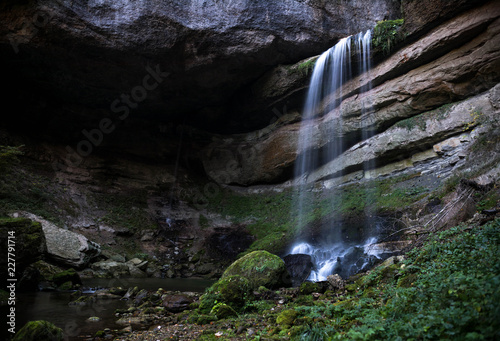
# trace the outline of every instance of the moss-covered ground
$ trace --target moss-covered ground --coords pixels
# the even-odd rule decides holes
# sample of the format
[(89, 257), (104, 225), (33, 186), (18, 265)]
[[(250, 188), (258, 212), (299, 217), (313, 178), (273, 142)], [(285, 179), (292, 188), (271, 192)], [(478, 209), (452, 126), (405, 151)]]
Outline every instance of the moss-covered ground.
[[(316, 191), (314, 187), (302, 188), (306, 194), (303, 198), (303, 215), (299, 215), (296, 207), (298, 192), (292, 189), (286, 189), (279, 193), (273, 192), (254, 194), (246, 194), (222, 188), (216, 195), (209, 197), (206, 207), (207, 210), (222, 216), (236, 224), (245, 224), (250, 233), (254, 235), (256, 240), (246, 252), (258, 250), (264, 250), (275, 253), (280, 253), (304, 230), (324, 219), (334, 216), (338, 218), (345, 219), (362, 215), (367, 211), (388, 214), (406, 208), (428, 194), (431, 189), (423, 186), (410, 186), (406, 187), (397, 185), (416, 176), (407, 175), (399, 177), (368, 182), (363, 185), (356, 184), (346, 185), (336, 190), (326, 190)], [(209, 224), (205, 216), (202, 223)]]

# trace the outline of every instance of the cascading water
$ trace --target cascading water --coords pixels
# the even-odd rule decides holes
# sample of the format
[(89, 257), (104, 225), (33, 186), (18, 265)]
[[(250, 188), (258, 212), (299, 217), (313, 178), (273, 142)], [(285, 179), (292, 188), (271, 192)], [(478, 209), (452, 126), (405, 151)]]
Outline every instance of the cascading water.
[[(329, 136), (324, 144), (320, 139), (325, 137), (318, 133), (317, 126), (313, 120), (342, 105), (341, 95), (335, 100), (323, 101), (326, 97), (341, 89), (342, 85), (352, 77), (351, 58), (351, 48), (355, 49), (354, 53), (358, 55), (359, 63), (358, 74), (367, 74), (370, 69), (370, 54), (371, 30), (364, 33), (344, 38), (317, 59), (312, 75), (303, 112), (298, 145), (299, 155), (295, 167), (295, 177), (299, 189), (295, 199), (296, 212), (299, 226), (308, 225), (306, 207), (311, 207), (311, 202), (314, 202), (314, 194), (307, 184), (308, 174), (319, 166), (336, 159), (344, 150), (346, 146), (342, 139)], [(327, 238), (320, 243), (297, 242), (291, 249), (290, 254), (307, 254), (311, 256), (314, 267), (308, 279), (314, 281), (325, 280), (327, 276), (333, 273), (338, 273), (345, 277), (362, 270), (372, 262), (379, 254), (370, 249), (370, 245), (376, 242), (375, 235), (369, 235), (363, 240), (347, 242), (337, 233), (331, 233), (337, 237)], [(362, 117), (370, 111), (371, 107), (370, 103), (362, 103)], [(328, 229), (342, 231), (342, 224), (338, 220)], [(370, 138), (372, 133), (363, 128), (362, 139)], [(370, 90), (372, 84), (368, 83), (360, 90), (364, 92)], [(342, 200), (342, 193), (336, 193), (333, 200)], [(323, 127), (322, 131), (332, 131), (334, 127)], [(372, 217), (372, 212), (364, 212), (368, 216)], [(366, 167), (373, 167), (373, 164), (367, 164)]]

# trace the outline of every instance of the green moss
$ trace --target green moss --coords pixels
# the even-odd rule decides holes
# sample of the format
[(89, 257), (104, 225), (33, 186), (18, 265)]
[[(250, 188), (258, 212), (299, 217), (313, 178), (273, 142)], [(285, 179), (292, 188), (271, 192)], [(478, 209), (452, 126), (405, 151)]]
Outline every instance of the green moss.
[(237, 309), (238, 309), (244, 306), (246, 302), (252, 299), (250, 282), (247, 278), (237, 275), (230, 275), (222, 278), (212, 285), (214, 292), (217, 292), (217, 300), (221, 301)]
[(315, 292), (319, 292), (320, 291), (319, 284), (314, 282), (313, 282), (306, 281), (302, 283), (299, 288), (299, 293), (302, 295), (309, 295)]
[(476, 207), (478, 211), (492, 209), (498, 206), (500, 201), (500, 195), (498, 190), (497, 189), (493, 189), (480, 198), (480, 199), (477, 203)]
[(397, 19), (395, 20), (391, 20), (379, 21), (375, 27), (373, 31), (372, 38), (372, 46), (375, 48), (379, 48), (387, 55), (389, 54), (396, 44), (402, 41), (403, 37), (401, 33), (400, 34), (400, 29), (404, 22), (404, 19)]
[(60, 290), (64, 291), (68, 291), (72, 289), (73, 287), (73, 283), (70, 281), (68, 281), (63, 283), (57, 288)]
[(215, 315), (219, 319), (223, 319), (236, 316), (238, 315), (236, 311), (230, 306), (224, 303), (217, 303), (212, 309), (210, 313), (211, 315)]
[(31, 169), (30, 166), (23, 164), (15, 167), (15, 171), (8, 172), (0, 177), (0, 214), (7, 214), (19, 211), (26, 211), (42, 217), (57, 224), (62, 224), (61, 216), (70, 215), (74, 215), (74, 207), (77, 206), (73, 201), (65, 196), (52, 182), (49, 178), (42, 176), (36, 175), (37, 169)]
[(281, 312), (276, 319), (276, 324), (282, 327), (286, 328), (292, 326), (297, 316), (298, 315), (296, 311), (291, 309), (288, 309)]
[(105, 331), (99, 330), (101, 331), (97, 331), (95, 335), (95, 337), (99, 337), (100, 338), (105, 337), (106, 334)]
[(416, 274), (409, 274), (399, 279), (397, 286), (399, 287), (406, 288), (413, 286), (414, 282), (418, 279), (418, 275)]
[(314, 68), (315, 65), (318, 58), (319, 57), (313, 57), (299, 64), (293, 69), (294, 71), (299, 72), (304, 75), (308, 75)]
[(75, 284), (81, 284), (81, 280), (80, 277), (76, 271), (72, 268), (71, 267), (70, 269), (57, 273), (52, 276), (52, 281), (57, 285), (61, 285), (64, 283), (69, 282)]
[(25, 324), (15, 335), (12, 341), (61, 341), (64, 339), (62, 330), (51, 323), (43, 320), (36, 321), (31, 321)]
[(266, 251), (254, 251), (240, 258), (230, 265), (222, 275), (222, 279), (232, 276), (237, 275), (244, 277), (249, 281), (251, 288), (257, 289), (261, 286), (269, 288), (275, 288), (287, 284), (288, 279), (286, 267), (283, 260), (281, 258)]
[(395, 127), (406, 128), (409, 132), (417, 127), (422, 131), (427, 128), (427, 121), (434, 119), (439, 121), (444, 119), (448, 117), (451, 109), (455, 103), (450, 103), (442, 106), (436, 109), (419, 114), (400, 121), (395, 124)]
[(22, 150), (23, 145), (19, 146), (6, 146), (0, 145), (0, 174), (7, 172), (12, 166), (19, 163), (19, 156), (24, 154)]
[(218, 320), (217, 316), (211, 315), (195, 315), (188, 320), (193, 322), (191, 323), (197, 323), (195, 324), (202, 325), (209, 324)]
[(209, 288), (200, 298), (199, 311), (203, 314), (208, 314), (216, 303), (219, 296), (214, 292), (213, 288)]

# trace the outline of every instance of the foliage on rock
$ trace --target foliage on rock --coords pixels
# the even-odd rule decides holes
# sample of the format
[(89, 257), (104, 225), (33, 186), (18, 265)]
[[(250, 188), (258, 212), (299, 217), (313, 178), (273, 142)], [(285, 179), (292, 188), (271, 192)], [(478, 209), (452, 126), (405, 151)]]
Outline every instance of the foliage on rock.
[(51, 323), (43, 320), (39, 320), (37, 321), (31, 321), (25, 324), (15, 335), (12, 341), (62, 341), (64, 338), (62, 329), (57, 327)]
[(372, 40), (372, 44), (374, 48), (381, 48), (384, 54), (388, 55), (397, 43), (401, 41), (403, 38), (400, 33), (400, 27), (404, 24), (404, 19), (397, 19), (395, 20), (389, 20), (379, 21), (375, 27), (373, 31)]
[(237, 275), (244, 277), (249, 281), (251, 288), (256, 289), (262, 286), (269, 288), (274, 288), (288, 284), (289, 276), (284, 262), (281, 258), (266, 251), (253, 251), (237, 260), (227, 268), (222, 277), (222, 279)]

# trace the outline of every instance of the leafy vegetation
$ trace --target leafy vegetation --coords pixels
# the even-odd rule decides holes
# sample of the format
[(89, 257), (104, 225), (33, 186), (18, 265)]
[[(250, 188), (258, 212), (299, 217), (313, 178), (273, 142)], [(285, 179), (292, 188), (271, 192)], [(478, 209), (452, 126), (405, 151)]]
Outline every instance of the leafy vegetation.
[[(215, 328), (229, 325), (252, 325), (256, 330), (254, 340), (266, 339), (273, 340), (439, 340), (443, 339), (464, 340), (492, 340), (500, 338), (500, 238), (500, 218), (481, 226), (463, 224), (435, 234), (420, 248), (415, 248), (400, 262), (387, 262), (368, 273), (352, 278), (343, 291), (326, 291), (319, 296), (309, 291), (295, 291), (297, 296), (288, 296), (288, 291), (284, 289), (276, 292), (279, 297), (274, 301), (264, 294), (265, 289), (259, 289), (260, 299), (246, 292), (249, 304), (238, 301), (239, 315), (223, 319), (209, 319)], [(235, 329), (224, 330), (226, 339), (236, 338)], [(189, 320), (204, 322), (209, 321), (192, 312)], [(212, 286), (205, 295), (221, 295)], [(251, 311), (247, 309), (250, 305), (255, 308)]]
[(318, 58), (319, 57), (313, 57), (298, 65), (296, 69), (299, 72), (305, 75), (307, 75), (313, 70), (315, 65)]
[(400, 32), (400, 27), (404, 24), (404, 19), (398, 19), (392, 20), (379, 21), (375, 27), (373, 31), (372, 40), (372, 46), (375, 48), (379, 48), (387, 55), (389, 54), (396, 44), (400, 42), (403, 38)]
[[(386, 284), (382, 282), (384, 268), (378, 268), (360, 282), (360, 287), (355, 296), (356, 305), (338, 304), (332, 316), (352, 317), (354, 324), (349, 328), (342, 327), (342, 323), (336, 324), (339, 329), (336, 334), (336, 338), (345, 337), (352, 339), (451, 339), (493, 339), (499, 336), (500, 322), (497, 317), (500, 312), (500, 219), (481, 227), (462, 225), (440, 233), (431, 238), (422, 249), (415, 249), (407, 255), (408, 259), (402, 265), (394, 267), (394, 274)], [(369, 298), (362, 297), (368, 290), (373, 290)]]

